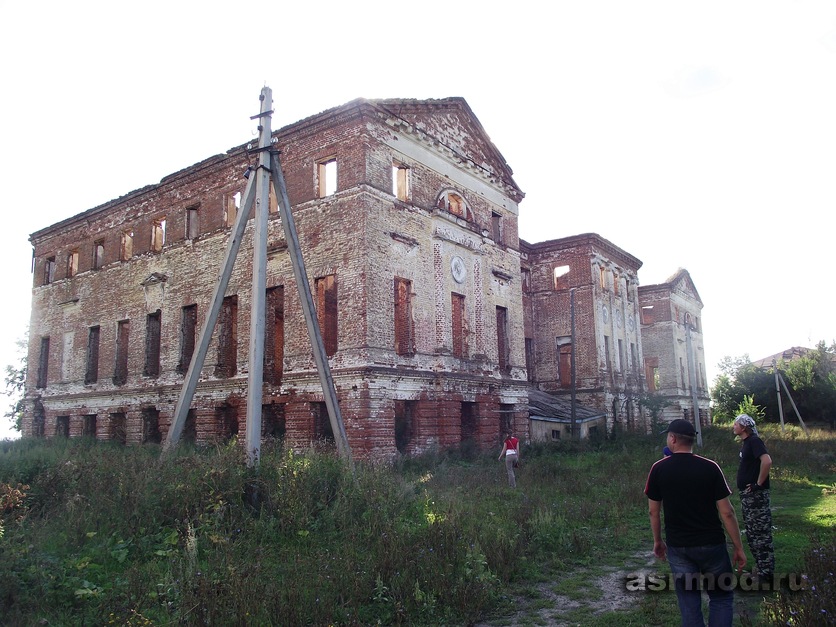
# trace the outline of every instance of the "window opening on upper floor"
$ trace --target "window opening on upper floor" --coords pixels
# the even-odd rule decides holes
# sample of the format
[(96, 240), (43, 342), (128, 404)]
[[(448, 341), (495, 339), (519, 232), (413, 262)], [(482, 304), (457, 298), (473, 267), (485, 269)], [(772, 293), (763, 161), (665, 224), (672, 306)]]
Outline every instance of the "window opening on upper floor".
[(146, 334), (144, 375), (150, 377), (158, 377), (160, 373), (161, 341), (161, 309), (146, 315)]
[(237, 216), (237, 213), (241, 206), (241, 200), (242, 196), (240, 191), (230, 195), (226, 195), (224, 200), (223, 215), (223, 221), (225, 226), (229, 227), (233, 226)]
[(409, 198), (409, 168), (403, 164), (398, 162), (394, 162), (392, 167), (393, 193), (400, 201), (407, 201)]
[(78, 250), (73, 250), (68, 254), (67, 261), (66, 276), (70, 278), (74, 277), (78, 272), (78, 268), (79, 254)]
[(334, 194), (337, 190), (337, 159), (334, 157), (317, 162), (317, 175), (318, 197), (323, 198)]
[(104, 240), (98, 240), (94, 242), (93, 251), (93, 269), (99, 269), (103, 267), (104, 263)]
[(116, 349), (116, 355), (113, 382), (116, 385), (121, 385), (127, 383), (128, 369), (128, 354), (130, 330), (130, 320), (122, 320), (117, 322)]
[(200, 236), (199, 221), (199, 204), (186, 208), (186, 239), (194, 239)]
[(166, 218), (163, 217), (153, 221), (151, 237), (151, 249), (155, 252), (160, 252), (165, 245), (166, 233)]
[(491, 217), (491, 222), (492, 236), (496, 244), (499, 245), (503, 244), (502, 237), (502, 220), (501, 215), (495, 212), (492, 212)]
[(134, 234), (132, 230), (122, 232), (120, 242), (120, 261), (128, 261), (133, 255), (133, 242)]
[(570, 266), (565, 265), (555, 267), (553, 272), (554, 280), (554, 289), (557, 290), (569, 288), (568, 276), (570, 271)]
[(271, 184), (269, 185), (268, 200), (268, 213), (277, 213), (279, 208), (278, 205), (278, 201), (275, 192), (274, 186), (271, 179)]
[(44, 270), (44, 275), (43, 284), (49, 284), (53, 282), (55, 278), (56, 258), (53, 256), (46, 259)]
[(316, 313), (325, 350), (327, 356), (332, 356), (338, 351), (338, 305), (336, 275), (332, 274), (315, 279)]
[(600, 278), (600, 285), (601, 289), (606, 289), (607, 285), (607, 278), (606, 274), (607, 272), (605, 268), (600, 266), (599, 270)]
[(440, 194), (436, 204), (438, 208), (472, 222), (472, 212), (467, 202), (462, 195), (452, 190), (446, 190)]
[(618, 296), (619, 294), (619, 276), (617, 272), (613, 272), (613, 289), (614, 295)]
[(649, 305), (641, 307), (641, 324), (651, 324), (655, 322), (654, 307), (655, 306)]
[(88, 328), (88, 339), (86, 359), (85, 384), (91, 384), (97, 382), (98, 378), (99, 360), (100, 326), (96, 325)]
[(224, 297), (217, 324), (217, 361), (215, 371), (215, 376), (223, 378), (233, 377), (237, 371), (237, 358), (238, 302), (237, 295)]

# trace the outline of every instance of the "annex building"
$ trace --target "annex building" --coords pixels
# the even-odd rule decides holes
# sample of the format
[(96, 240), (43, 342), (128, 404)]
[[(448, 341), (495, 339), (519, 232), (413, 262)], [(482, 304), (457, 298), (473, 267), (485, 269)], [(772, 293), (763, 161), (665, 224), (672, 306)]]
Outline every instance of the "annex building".
[[(642, 262), (594, 233), (534, 244), (519, 241), (519, 205), (524, 196), (506, 162), (462, 97), (433, 100), (356, 100), (274, 131), (320, 327), (350, 445), (356, 458), (382, 460), (470, 443), (482, 449), (499, 445), (501, 432), (512, 428), (523, 441), (530, 439), (530, 392), (544, 415), (565, 403), (567, 339), (575, 351), (577, 401), (592, 407), (582, 414), (586, 428), (611, 429), (616, 424), (646, 429), (635, 399), (645, 389), (637, 272)], [(244, 144), (172, 174), (160, 181), (33, 233), (34, 275), (23, 436), (87, 436), (136, 444), (164, 439), (217, 281), (226, 244), (246, 183), (243, 174), (258, 159)], [(262, 423), (263, 436), (282, 438), (291, 447), (307, 447), (333, 439), (275, 200), (270, 198)], [(247, 227), (182, 436), (201, 445), (227, 439), (245, 431), (252, 264), (252, 223)], [(575, 336), (567, 326), (570, 289), (576, 302)]]

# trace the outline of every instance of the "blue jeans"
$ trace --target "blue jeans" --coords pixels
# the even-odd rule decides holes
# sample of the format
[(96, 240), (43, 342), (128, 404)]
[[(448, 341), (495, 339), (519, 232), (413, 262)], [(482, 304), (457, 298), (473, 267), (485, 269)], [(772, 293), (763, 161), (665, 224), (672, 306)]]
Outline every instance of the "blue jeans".
[(709, 627), (731, 627), (734, 613), (733, 602), (733, 587), (735, 580), (726, 544), (691, 547), (667, 547), (667, 557), (675, 582), (675, 588), (683, 626), (705, 626), (701, 606), (701, 589), (706, 589), (709, 599)]

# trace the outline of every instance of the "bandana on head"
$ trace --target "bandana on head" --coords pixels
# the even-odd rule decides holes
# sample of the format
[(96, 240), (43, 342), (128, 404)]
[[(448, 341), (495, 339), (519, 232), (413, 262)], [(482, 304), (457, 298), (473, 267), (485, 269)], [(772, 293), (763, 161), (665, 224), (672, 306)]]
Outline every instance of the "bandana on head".
[(746, 414), (741, 414), (736, 417), (735, 422), (742, 427), (751, 429), (751, 430), (754, 435), (758, 435), (755, 422), (753, 418)]

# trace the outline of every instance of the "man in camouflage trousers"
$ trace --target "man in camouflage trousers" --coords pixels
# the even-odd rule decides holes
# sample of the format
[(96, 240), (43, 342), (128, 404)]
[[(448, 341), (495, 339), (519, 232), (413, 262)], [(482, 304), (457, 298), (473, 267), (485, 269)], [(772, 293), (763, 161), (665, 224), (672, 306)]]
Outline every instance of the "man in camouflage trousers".
[(746, 532), (747, 541), (756, 563), (758, 580), (762, 582), (771, 580), (774, 574), (774, 557), (770, 495), (769, 471), (772, 465), (772, 460), (758, 434), (754, 419), (746, 414), (740, 414), (735, 419), (733, 426), (733, 433), (741, 438), (742, 444), (737, 480)]

